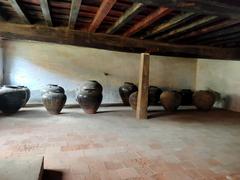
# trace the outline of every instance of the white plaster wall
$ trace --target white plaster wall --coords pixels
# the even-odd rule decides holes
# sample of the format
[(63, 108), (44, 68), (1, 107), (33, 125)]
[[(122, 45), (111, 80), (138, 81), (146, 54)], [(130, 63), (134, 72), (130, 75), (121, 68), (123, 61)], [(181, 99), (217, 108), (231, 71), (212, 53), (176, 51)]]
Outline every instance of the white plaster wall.
[(220, 93), (221, 93), (222, 99), (216, 104), (218, 107), (222, 107), (231, 110), (240, 112), (240, 61), (231, 61), (215, 60), (199, 59), (197, 65), (196, 85), (196, 89), (212, 89)]
[[(104, 96), (103, 103), (116, 103), (121, 102), (118, 92), (118, 87), (126, 81), (137, 83), (138, 79), (138, 70), (140, 54), (118, 52), (71, 46), (46, 43), (23, 41), (9, 41), (5, 43), (6, 50), (5, 48), (4, 80), (5, 84), (13, 84), (26, 85), (31, 89), (32, 95), (30, 102), (35, 103), (41, 101), (40, 96), (40, 91), (43, 86), (50, 83), (58, 84), (65, 88), (68, 98), (67, 103), (75, 103), (75, 95), (77, 90), (83, 81), (93, 79), (98, 81), (104, 86)], [(196, 59), (190, 59), (167, 57), (151, 56), (150, 75), (150, 84), (162, 87), (167, 87), (180, 89), (183, 88), (195, 88)]]

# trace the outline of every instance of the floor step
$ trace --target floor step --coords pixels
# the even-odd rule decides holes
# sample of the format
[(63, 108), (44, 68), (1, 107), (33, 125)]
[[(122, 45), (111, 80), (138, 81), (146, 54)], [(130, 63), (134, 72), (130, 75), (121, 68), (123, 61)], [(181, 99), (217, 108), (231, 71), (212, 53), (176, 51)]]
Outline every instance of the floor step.
[(1, 159), (0, 162), (0, 179), (3, 180), (42, 180), (43, 169), (43, 165), (44, 159), (41, 155), (40, 157), (23, 157), (7, 159)]

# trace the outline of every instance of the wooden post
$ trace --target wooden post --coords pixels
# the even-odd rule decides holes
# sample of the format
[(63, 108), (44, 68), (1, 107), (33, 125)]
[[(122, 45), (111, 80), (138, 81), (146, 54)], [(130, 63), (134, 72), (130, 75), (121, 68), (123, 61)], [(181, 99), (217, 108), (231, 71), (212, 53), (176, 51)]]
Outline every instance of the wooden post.
[(148, 98), (148, 94), (149, 78), (149, 70), (150, 58), (150, 54), (146, 53), (142, 53), (141, 55), (141, 59), (139, 71), (139, 79), (138, 92), (137, 105), (136, 114), (136, 118), (141, 119), (147, 119)]

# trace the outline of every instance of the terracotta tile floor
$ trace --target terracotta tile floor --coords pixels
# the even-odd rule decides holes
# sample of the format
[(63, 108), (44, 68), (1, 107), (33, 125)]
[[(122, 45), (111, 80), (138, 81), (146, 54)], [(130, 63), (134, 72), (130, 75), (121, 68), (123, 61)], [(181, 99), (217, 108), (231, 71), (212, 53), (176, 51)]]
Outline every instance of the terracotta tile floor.
[(83, 113), (81, 109), (64, 109), (62, 114), (57, 116), (48, 115), (44, 108), (27, 108), (23, 109), (18, 113), (12, 116), (6, 116), (0, 115), (0, 158), (36, 155), (44, 155), (45, 159), (45, 178), (50, 180), (59, 179), (67, 180), (96, 179), (144, 179), (177, 180), (202, 179), (211, 180), (215, 179), (220, 180), (225, 179), (229, 180), (234, 179), (240, 179), (240, 113), (217, 110), (209, 112), (198, 112), (194, 110), (182, 110), (172, 114), (164, 112), (152, 111), (150, 120), (136, 120), (132, 111), (127, 107), (109, 107), (101, 108), (99, 113), (95, 115), (88, 115)]

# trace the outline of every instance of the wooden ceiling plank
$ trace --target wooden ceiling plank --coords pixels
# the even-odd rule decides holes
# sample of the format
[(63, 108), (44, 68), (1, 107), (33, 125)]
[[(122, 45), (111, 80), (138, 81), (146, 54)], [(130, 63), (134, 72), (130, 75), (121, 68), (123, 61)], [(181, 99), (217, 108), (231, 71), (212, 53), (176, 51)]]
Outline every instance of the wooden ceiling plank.
[(162, 7), (161, 7), (149, 15), (141, 21), (136, 24), (125, 32), (122, 36), (129, 37), (143, 29), (147, 27), (156, 21), (165, 16), (171, 13), (172, 11), (173, 10), (168, 8)]
[(145, 5), (164, 6), (184, 11), (196, 12), (204, 14), (214, 15), (226, 17), (229, 17), (236, 20), (240, 18), (240, 6), (237, 6), (236, 3), (230, 1), (214, 0), (128, 0), (132, 2), (144, 3)]
[(40, 4), (43, 15), (46, 22), (48, 26), (53, 26), (52, 20), (50, 12), (48, 0), (40, 0)]
[(144, 5), (141, 3), (135, 3), (119, 18), (106, 32), (106, 33), (111, 34), (112, 34), (122, 27), (123, 26), (128, 22), (136, 15), (140, 12)]
[(240, 32), (240, 25), (236, 25), (236, 26), (230, 28), (226, 28), (221, 30), (209, 33), (205, 35), (200, 36), (196, 38), (193, 38), (190, 42), (194, 43), (198, 43), (199, 44), (204, 43), (204, 41), (209, 41), (207, 40), (212, 39), (223, 36), (227, 36), (227, 35)]
[(22, 22), (27, 24), (31, 24), (30, 23), (28, 19), (20, 7), (17, 1), (15, 0), (9, 0), (10, 3), (13, 8), (18, 15), (21, 19)]
[(79, 13), (80, 8), (81, 6), (82, 0), (72, 0), (70, 13), (68, 26), (70, 29), (74, 29), (75, 28), (75, 24), (76, 24)]
[(240, 33), (234, 33), (229, 35), (217, 37), (209, 40), (208, 41), (204, 41), (203, 43), (200, 44), (212, 45), (221, 44), (225, 44), (223, 43), (228, 42), (236, 40), (240, 38)]
[(238, 20), (226, 20), (228, 21), (224, 21), (217, 24), (214, 24), (214, 25), (203, 28), (189, 33), (176, 38), (172, 39), (172, 42), (177, 42), (184, 39), (187, 39), (202, 35), (202, 34), (206, 34), (211, 32), (219, 30), (233, 25), (240, 24), (240, 21)]
[(217, 19), (219, 18), (216, 16), (208, 16), (203, 18), (202, 18), (196, 21), (179, 28), (173, 30), (169, 32), (168, 33), (161, 36), (155, 38), (155, 40), (162, 40), (168, 38), (172, 36), (176, 36), (177, 35), (185, 32), (190, 30), (194, 28), (196, 28), (205, 24), (205, 25), (216, 20)]
[(164, 55), (182, 57), (206, 58), (213, 59), (240, 59), (240, 49), (232, 49), (216, 48), (204, 46), (183, 45), (179, 45), (146, 40), (141, 40), (132, 38), (116, 36), (117, 35), (98, 34), (66, 29), (58, 28), (54, 28), (43, 26), (24, 25), (0, 22), (0, 36), (7, 39), (16, 39), (31, 40), (45, 42), (50, 42), (55, 43), (89, 47), (94, 48), (105, 49), (117, 51), (132, 52), (138, 53), (141, 52), (145, 52), (158, 55)]
[(188, 13), (186, 13), (178, 15), (173, 18), (169, 21), (153, 28), (153, 30), (147, 31), (145, 35), (141, 37), (143, 39), (153, 36), (162, 32), (170, 29), (173, 28), (178, 25), (185, 22), (191, 18), (196, 16), (196, 14), (192, 12)]
[(101, 24), (104, 19), (110, 11), (116, 2), (116, 0), (103, 0), (93, 20), (89, 27), (88, 32), (95, 32), (97, 29)]

